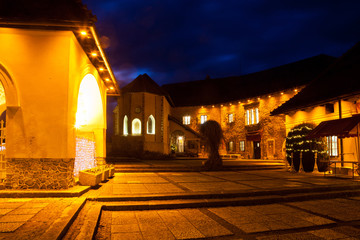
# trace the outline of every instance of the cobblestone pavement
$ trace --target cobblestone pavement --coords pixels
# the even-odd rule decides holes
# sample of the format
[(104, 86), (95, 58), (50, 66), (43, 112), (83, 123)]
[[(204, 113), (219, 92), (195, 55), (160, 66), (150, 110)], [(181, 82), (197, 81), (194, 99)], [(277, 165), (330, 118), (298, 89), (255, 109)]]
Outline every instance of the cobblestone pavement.
[(9, 199), (5, 198), (0, 198), (0, 239), (37, 239), (47, 231), (55, 221), (59, 220), (64, 210), (72, 204), (78, 198), (13, 198)]
[[(55, 239), (67, 232), (64, 239), (90, 239), (97, 228), (97, 239), (243, 239), (359, 239), (360, 205), (360, 197), (344, 197), (333, 196), (329, 199), (305, 201), (299, 201), (298, 195), (312, 193), (324, 188), (337, 187), (328, 191), (340, 191), (344, 188), (354, 196), (359, 194), (359, 179), (325, 177), (320, 174), (298, 174), (286, 172), (282, 170), (258, 170), (252, 171), (188, 172), (156, 172), (116, 173), (115, 177), (79, 197), (57, 198), (0, 198), (0, 239)], [(206, 205), (214, 195), (221, 201), (225, 193), (240, 193), (244, 199), (251, 192), (253, 196), (268, 197), (272, 202), (261, 202), (266, 205), (246, 206), (255, 204), (247, 202), (244, 206), (222, 207), (214, 207), (214, 205)], [(146, 206), (150, 201), (142, 199), (149, 197), (169, 198), (167, 203), (177, 207), (157, 209), (152, 204), (151, 210), (131, 211), (132, 207), (127, 201), (138, 201)], [(275, 202), (276, 197), (295, 189), (302, 191), (292, 193), (296, 200)], [(102, 206), (110, 206), (118, 201), (123, 211), (114, 211), (114, 209), (102, 210)], [(189, 200), (191, 207), (179, 209), (176, 203), (182, 203)], [(188, 196), (196, 196), (202, 199), (194, 199), (194, 203), (206, 204), (193, 206)], [(270, 190), (279, 192), (273, 192), (275, 199), (267, 195)], [(99, 216), (101, 216), (99, 225), (97, 225)]]
[(103, 211), (95, 239), (209, 239), (325, 239), (360, 239), (360, 197), (319, 200), (288, 203), (250, 206), (242, 206), (211, 208), (187, 209), (132, 211)]

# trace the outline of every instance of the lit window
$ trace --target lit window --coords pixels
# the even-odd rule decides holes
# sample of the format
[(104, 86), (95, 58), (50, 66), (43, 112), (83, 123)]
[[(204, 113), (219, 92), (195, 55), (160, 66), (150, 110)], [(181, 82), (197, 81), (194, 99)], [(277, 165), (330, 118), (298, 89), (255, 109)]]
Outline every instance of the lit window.
[(259, 123), (259, 112), (258, 108), (255, 108), (255, 124)]
[(190, 116), (183, 116), (183, 124), (185, 125), (189, 125), (190, 123)]
[(132, 122), (132, 134), (135, 135), (140, 135), (141, 133), (141, 121), (137, 118), (135, 118)]
[(228, 122), (231, 123), (235, 120), (234, 119), (233, 114), (228, 114)]
[(250, 110), (246, 110), (245, 117), (246, 125), (250, 125)]
[(128, 134), (128, 118), (125, 114), (123, 122), (123, 135), (127, 136)]
[(246, 151), (245, 150), (245, 141), (241, 140), (243, 141), (239, 141), (239, 150), (242, 152)]
[(328, 152), (329, 156), (334, 157), (338, 156), (338, 145), (337, 136), (328, 136), (327, 138), (327, 142)]
[(247, 125), (258, 124), (259, 122), (259, 112), (258, 108), (253, 108), (255, 109), (250, 109), (246, 110), (245, 115), (245, 124)]
[(154, 119), (153, 115), (150, 115), (147, 122), (147, 133), (150, 134), (155, 134), (155, 117)]
[(202, 124), (206, 122), (207, 120), (207, 115), (201, 115), (200, 122)]
[(229, 152), (233, 152), (234, 148), (234, 143), (235, 142), (231, 141), (229, 143), (229, 150), (228, 148)]
[(251, 124), (252, 124), (256, 123), (254, 121), (254, 109), (250, 109), (250, 120)]

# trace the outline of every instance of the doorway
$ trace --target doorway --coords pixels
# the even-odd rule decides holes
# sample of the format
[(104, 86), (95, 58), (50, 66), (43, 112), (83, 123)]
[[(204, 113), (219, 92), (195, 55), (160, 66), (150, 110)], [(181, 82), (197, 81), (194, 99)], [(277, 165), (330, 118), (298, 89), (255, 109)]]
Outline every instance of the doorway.
[(254, 158), (255, 159), (260, 159), (261, 157), (261, 152), (260, 141), (253, 141)]
[(183, 136), (179, 136), (177, 140), (177, 144), (178, 152), (182, 153), (183, 151), (184, 153), (184, 138)]

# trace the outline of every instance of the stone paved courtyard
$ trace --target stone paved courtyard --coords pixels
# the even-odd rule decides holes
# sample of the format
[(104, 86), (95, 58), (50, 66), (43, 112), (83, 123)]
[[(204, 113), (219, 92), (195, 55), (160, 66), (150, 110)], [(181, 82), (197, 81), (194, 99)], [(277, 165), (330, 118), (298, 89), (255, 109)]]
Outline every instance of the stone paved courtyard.
[(98, 232), (95, 239), (217, 239), (350, 239), (360, 239), (360, 197), (325, 200), (319, 200), (279, 204), (273, 204), (249, 206), (242, 206), (211, 208), (189, 209), (161, 210), (137, 211), (103, 211)]
[(69, 193), (83, 191), (77, 187), (63, 192), (69, 197), (46, 197), (47, 191), (40, 192), (43, 197), (19, 198), (21, 194), (30, 192), (4, 191), (4, 194), (13, 194), (14, 198), (0, 198), (0, 239), (93, 239), (186, 239), (334, 239), (360, 239), (360, 183), (358, 178), (336, 178), (319, 174), (302, 174), (286, 172), (282, 169), (269, 170), (233, 170), (214, 172), (175, 171), (163, 172), (119, 172), (112, 178), (78, 197), (70, 197)]

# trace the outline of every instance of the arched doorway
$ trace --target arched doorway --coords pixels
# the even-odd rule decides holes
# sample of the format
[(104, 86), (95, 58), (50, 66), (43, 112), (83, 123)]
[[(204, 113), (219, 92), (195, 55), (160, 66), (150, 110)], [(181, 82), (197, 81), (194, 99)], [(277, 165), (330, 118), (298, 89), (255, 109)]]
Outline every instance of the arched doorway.
[(171, 133), (171, 150), (175, 152), (176, 153), (181, 153), (185, 151), (185, 136), (184, 132), (180, 131), (181, 130), (177, 130)]
[(74, 175), (78, 176), (79, 171), (95, 167), (97, 164), (96, 158), (103, 152), (97, 148), (103, 148), (104, 140), (104, 118), (103, 103), (100, 90), (97, 81), (93, 75), (87, 74), (82, 80), (79, 89), (77, 107), (75, 127), (76, 129), (76, 152), (74, 168)]

